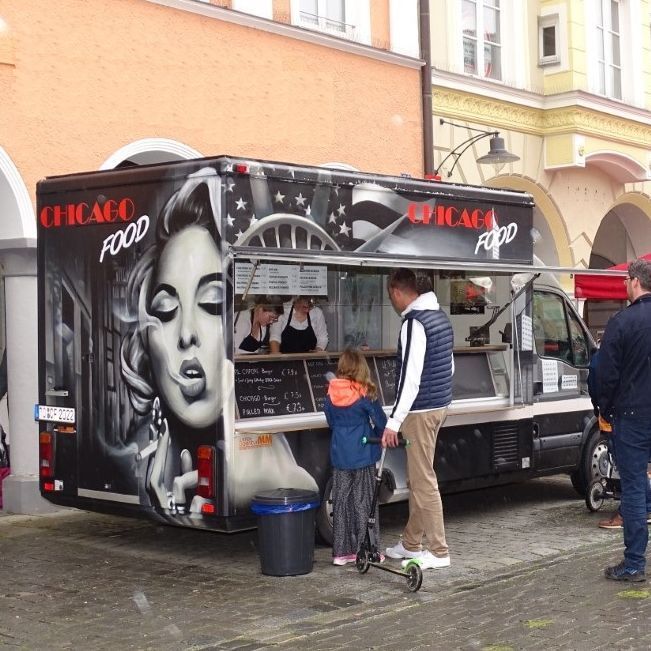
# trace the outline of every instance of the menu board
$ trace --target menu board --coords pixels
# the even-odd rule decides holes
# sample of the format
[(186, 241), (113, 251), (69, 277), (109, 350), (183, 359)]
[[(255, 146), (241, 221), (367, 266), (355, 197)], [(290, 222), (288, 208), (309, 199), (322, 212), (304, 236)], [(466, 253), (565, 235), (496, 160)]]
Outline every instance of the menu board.
[(327, 296), (327, 267), (322, 265), (305, 265), (270, 263), (259, 264), (254, 270), (254, 264), (237, 261), (235, 268), (235, 293), (253, 295), (288, 295)]
[(316, 411), (322, 411), (328, 387), (330, 373), (336, 374), (338, 359), (310, 359), (306, 360), (307, 369), (312, 388)]
[(235, 395), (239, 418), (266, 417), (313, 412), (314, 408), (311, 396), (309, 383), (303, 360), (286, 360), (263, 361), (256, 360), (251, 362), (237, 362), (235, 366)]
[[(308, 358), (304, 360), (265, 360), (252, 355), (250, 360), (237, 360), (235, 364), (235, 395), (239, 418), (269, 417), (318, 411), (322, 411), (327, 392), (330, 375), (336, 373), (338, 357), (316, 358)], [(372, 381), (379, 387), (380, 397), (384, 405), (392, 405), (395, 397), (395, 356), (367, 357)]]
[[(322, 411), (331, 375), (336, 373), (338, 356), (287, 360), (283, 359), (265, 360), (253, 355), (250, 360), (238, 360), (235, 364), (235, 395), (239, 418), (271, 417), (275, 416), (318, 412)], [(458, 351), (455, 355), (455, 372), (453, 376), (453, 396), (455, 400), (477, 398), (496, 397), (496, 390), (487, 356), (481, 352), (468, 354)], [(381, 402), (386, 406), (392, 405), (396, 399), (395, 373), (396, 355), (378, 355), (367, 357), (372, 379), (379, 389)]]
[(396, 356), (388, 356), (386, 357), (376, 357), (375, 361), (377, 369), (377, 381), (382, 393), (384, 405), (390, 405), (394, 403), (396, 390), (395, 384), (396, 360)]

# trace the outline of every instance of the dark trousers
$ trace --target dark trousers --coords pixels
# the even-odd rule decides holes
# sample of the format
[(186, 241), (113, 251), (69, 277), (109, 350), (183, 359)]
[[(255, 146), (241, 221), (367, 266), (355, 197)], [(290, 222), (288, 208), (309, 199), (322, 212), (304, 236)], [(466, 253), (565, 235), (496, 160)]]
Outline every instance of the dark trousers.
[(624, 523), (625, 562), (627, 568), (644, 571), (646, 563), (646, 550), (648, 542), (648, 533), (647, 514), (651, 506), (647, 468), (651, 452), (651, 419), (624, 417), (617, 417), (614, 429), (615, 433), (614, 440), (617, 463), (620, 475), (622, 496), (620, 510)]

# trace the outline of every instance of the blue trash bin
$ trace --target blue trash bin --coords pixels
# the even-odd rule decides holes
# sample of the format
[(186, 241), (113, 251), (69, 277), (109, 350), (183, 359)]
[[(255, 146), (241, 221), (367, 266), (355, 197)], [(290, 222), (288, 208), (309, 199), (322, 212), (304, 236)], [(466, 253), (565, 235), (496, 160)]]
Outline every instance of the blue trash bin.
[(319, 494), (309, 490), (289, 488), (280, 488), (261, 492), (255, 495), (251, 503), (251, 509), (258, 517), (258, 530), (259, 552), (262, 574), (274, 576), (285, 576), (306, 574), (312, 571), (315, 539), (315, 512), (320, 504)]

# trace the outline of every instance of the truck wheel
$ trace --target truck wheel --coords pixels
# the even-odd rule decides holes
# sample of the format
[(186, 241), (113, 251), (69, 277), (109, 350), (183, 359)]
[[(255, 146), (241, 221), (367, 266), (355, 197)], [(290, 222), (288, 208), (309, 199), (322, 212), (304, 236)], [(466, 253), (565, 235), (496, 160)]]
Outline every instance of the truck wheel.
[(572, 473), (571, 478), (573, 486), (581, 496), (585, 496), (589, 488), (593, 481), (607, 476), (608, 468), (608, 455), (607, 436), (599, 430), (595, 430), (588, 438), (583, 450), (579, 467)]
[(334, 537), (333, 530), (333, 513), (332, 490), (333, 481), (331, 476), (326, 483), (321, 504), (316, 515), (316, 526), (320, 539), (327, 545), (332, 546)]

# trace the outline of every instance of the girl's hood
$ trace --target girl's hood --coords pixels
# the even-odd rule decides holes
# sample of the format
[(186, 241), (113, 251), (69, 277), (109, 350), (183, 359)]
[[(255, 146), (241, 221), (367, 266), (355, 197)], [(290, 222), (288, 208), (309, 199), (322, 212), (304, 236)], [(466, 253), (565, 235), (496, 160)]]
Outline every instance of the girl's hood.
[(342, 378), (335, 378), (330, 381), (328, 388), (328, 394), (334, 406), (345, 407), (351, 405), (362, 397), (366, 395), (366, 391), (358, 383), (348, 379)]

